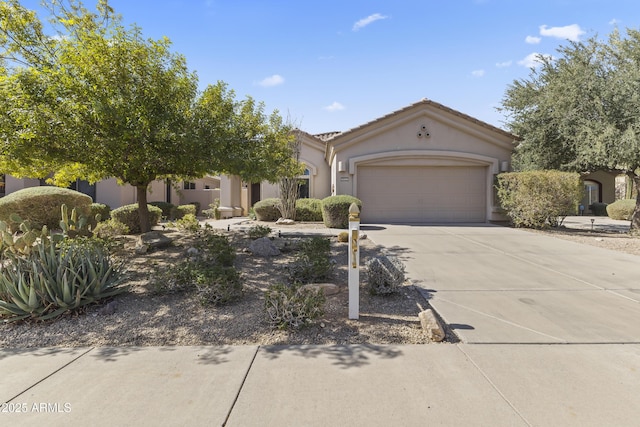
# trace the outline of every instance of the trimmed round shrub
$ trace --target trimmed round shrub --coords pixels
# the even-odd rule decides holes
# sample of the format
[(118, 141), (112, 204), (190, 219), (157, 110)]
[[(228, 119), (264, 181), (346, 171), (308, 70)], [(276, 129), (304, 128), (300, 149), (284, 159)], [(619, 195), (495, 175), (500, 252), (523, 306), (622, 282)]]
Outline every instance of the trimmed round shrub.
[(278, 208), (280, 200), (276, 198), (268, 198), (258, 202), (254, 204), (253, 208), (258, 221), (277, 221), (281, 216), (280, 212)]
[(166, 219), (174, 219), (174, 210), (176, 207), (172, 203), (161, 201), (154, 201), (148, 203), (149, 205), (159, 207), (162, 211), (162, 217)]
[(12, 193), (0, 199), (0, 220), (4, 221), (11, 227), (17, 227), (10, 219), (11, 214), (17, 214), (22, 220), (29, 221), (33, 228), (40, 228), (45, 225), (50, 229), (58, 229), (61, 218), (61, 206), (65, 203), (70, 213), (74, 207), (79, 215), (89, 216), (92, 197), (70, 189), (47, 186), (26, 188)]
[(349, 207), (355, 202), (359, 209), (362, 210), (362, 202), (358, 198), (348, 195), (337, 195), (335, 196), (330, 196), (322, 200), (322, 209), (324, 225), (329, 228), (334, 228), (347, 229), (349, 221)]
[(295, 219), (298, 221), (315, 222), (319, 222), (323, 221), (322, 212), (322, 200), (318, 199), (310, 198), (304, 198), (296, 200), (296, 215)]
[[(129, 234), (137, 234), (141, 232), (139, 215), (138, 212), (138, 203), (126, 205), (111, 211), (111, 218), (126, 225), (129, 230)], [(151, 205), (147, 205), (149, 210), (149, 217), (151, 226), (157, 225), (162, 216), (162, 210), (158, 207)]]
[(636, 199), (622, 199), (608, 205), (606, 209), (608, 215), (611, 219), (622, 220), (631, 220), (634, 211), (636, 206)]
[(589, 204), (589, 209), (594, 216), (607, 216), (607, 212), (606, 207), (607, 209), (608, 204), (604, 203), (594, 203), (590, 205)]
[(129, 234), (129, 228), (124, 224), (110, 217), (108, 220), (98, 223), (93, 231), (96, 236), (100, 238), (112, 238), (123, 235)]
[(174, 213), (174, 218), (177, 219), (181, 219), (186, 215), (193, 215), (195, 218), (197, 211), (197, 206), (194, 204), (187, 204), (185, 205), (180, 205), (175, 208)]

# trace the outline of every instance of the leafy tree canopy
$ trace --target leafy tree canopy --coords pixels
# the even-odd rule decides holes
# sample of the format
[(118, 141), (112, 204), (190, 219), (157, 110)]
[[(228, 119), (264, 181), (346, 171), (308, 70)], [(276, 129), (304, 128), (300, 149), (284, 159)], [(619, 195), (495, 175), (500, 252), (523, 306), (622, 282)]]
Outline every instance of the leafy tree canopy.
[(189, 71), (184, 56), (171, 52), (171, 42), (166, 38), (158, 40), (145, 39), (137, 26), (125, 28), (106, 0), (99, 0), (95, 12), (90, 11), (78, 0), (50, 0), (44, 4), (51, 14), (50, 25), (55, 34), (45, 34), (45, 27), (34, 12), (23, 7), (18, 0), (0, 2), (0, 136), (3, 142), (0, 152), (0, 171), (23, 177), (50, 177), (56, 185), (66, 185), (77, 177), (94, 181), (110, 177), (137, 187), (143, 232), (148, 229), (148, 213), (146, 207), (146, 189), (152, 181), (163, 178), (192, 179), (211, 173), (236, 174), (248, 181), (275, 180), (294, 165), (289, 148), (290, 131), (277, 112), (267, 115), (262, 104), (249, 97), (239, 102), (225, 83), (219, 82), (199, 92), (197, 74)]
[[(518, 170), (549, 169), (583, 172), (602, 170), (618, 171), (626, 174), (640, 183), (638, 177), (640, 162), (640, 66), (640, 31), (628, 28), (624, 37), (617, 30), (611, 33), (606, 41), (593, 37), (583, 42), (572, 42), (558, 49), (558, 57), (539, 57), (540, 67), (532, 69), (529, 78), (515, 81), (507, 89), (500, 108), (507, 116), (509, 130), (523, 138), (515, 152), (514, 165)], [(640, 226), (640, 212), (637, 208), (631, 228)]]

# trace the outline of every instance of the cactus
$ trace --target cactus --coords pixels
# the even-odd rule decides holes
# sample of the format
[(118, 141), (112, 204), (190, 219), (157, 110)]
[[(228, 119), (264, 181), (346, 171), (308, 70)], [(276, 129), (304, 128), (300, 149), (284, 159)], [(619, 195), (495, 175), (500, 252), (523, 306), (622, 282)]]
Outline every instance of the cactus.
[(28, 256), (33, 252), (35, 243), (41, 242), (45, 245), (56, 244), (64, 238), (60, 235), (52, 235), (45, 225), (41, 230), (32, 229), (30, 223), (22, 220), (18, 215), (11, 215), (11, 221), (19, 224), (19, 233), (12, 234), (7, 223), (0, 221), (0, 256), (4, 256), (8, 253), (16, 255), (23, 255)]
[[(66, 237), (73, 238), (80, 236), (87, 237), (92, 237), (93, 233), (88, 218), (82, 215), (79, 218), (75, 208), (73, 208), (69, 216), (68, 208), (64, 203), (61, 207), (61, 216), (60, 227)], [(96, 214), (95, 221), (97, 224), (101, 218), (101, 214)]]

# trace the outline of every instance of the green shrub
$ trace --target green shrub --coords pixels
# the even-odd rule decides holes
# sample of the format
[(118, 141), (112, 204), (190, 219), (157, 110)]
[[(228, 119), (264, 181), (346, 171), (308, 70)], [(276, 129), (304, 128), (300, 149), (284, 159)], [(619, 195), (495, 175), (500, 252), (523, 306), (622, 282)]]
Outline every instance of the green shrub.
[(197, 214), (197, 209), (196, 205), (192, 204), (187, 204), (183, 205), (180, 205), (175, 208), (174, 213), (174, 219), (180, 219), (182, 218), (186, 215), (192, 215), (195, 217)]
[(102, 243), (89, 239), (74, 239), (61, 246), (57, 246), (46, 240), (41, 240), (36, 243), (34, 251), (29, 256), (11, 256), (4, 261), (7, 268), (0, 269), (0, 317), (4, 317), (6, 322), (26, 319), (37, 320), (47, 320), (84, 306), (123, 292), (125, 288), (121, 286), (122, 278), (118, 267), (114, 265)]
[(345, 231), (341, 232), (340, 232), (337, 237), (337, 241), (340, 242), (345, 243), (343, 242), (348, 242), (349, 238), (349, 232)]
[(322, 289), (318, 289), (306, 288), (296, 284), (289, 286), (281, 284), (270, 285), (265, 294), (265, 309), (269, 322), (274, 326), (281, 329), (294, 328), (298, 328), (307, 325), (324, 314), (324, 306), (326, 298)]
[(296, 217), (295, 217), (297, 221), (314, 222), (319, 222), (323, 221), (322, 210), (322, 200), (318, 199), (308, 198), (304, 198), (296, 200)]
[(93, 231), (95, 236), (101, 238), (106, 239), (129, 234), (129, 227), (125, 224), (113, 218), (109, 218), (108, 220), (100, 222), (96, 226)]
[[(137, 234), (141, 232), (140, 225), (140, 221), (138, 211), (138, 203), (120, 207), (111, 211), (111, 217), (117, 221), (125, 224), (128, 228), (130, 234)], [(162, 214), (162, 210), (155, 206), (147, 205), (149, 210), (149, 218), (151, 226), (157, 225), (161, 218)]]
[(636, 206), (636, 199), (622, 199), (612, 203), (607, 206), (606, 210), (609, 217), (613, 219), (620, 220), (631, 220), (634, 211)]
[(336, 196), (330, 196), (322, 200), (322, 209), (324, 225), (329, 228), (339, 228), (344, 229), (348, 228), (349, 216), (349, 207), (355, 202), (359, 209), (362, 210), (362, 202), (355, 197), (347, 195), (338, 195)]
[(161, 271), (155, 275), (152, 285), (156, 294), (167, 294), (193, 291), (203, 305), (221, 305), (238, 299), (244, 294), (239, 272), (233, 266), (235, 252), (226, 237), (218, 234), (209, 227), (196, 231), (196, 248), (199, 252), (196, 256), (173, 265), (167, 269)]
[(196, 293), (202, 305), (221, 305), (235, 301), (239, 299), (243, 296), (243, 288), (238, 271), (232, 267), (202, 265), (197, 271), (195, 278)]
[(6, 222), (14, 232), (18, 227), (10, 219), (11, 214), (16, 214), (24, 220), (29, 221), (34, 228), (40, 228), (45, 225), (51, 230), (59, 228), (59, 222), (61, 218), (61, 205), (66, 204), (70, 210), (76, 208), (79, 214), (86, 216), (90, 214), (91, 197), (76, 191), (58, 187), (43, 186), (22, 189), (0, 198), (0, 220)]
[(227, 237), (215, 231), (209, 226), (198, 230), (195, 234), (195, 238), (196, 242), (195, 247), (207, 262), (219, 264), (225, 267), (230, 267), (234, 265), (236, 254)]
[(152, 201), (154, 202), (149, 202), (148, 205), (154, 206), (160, 208), (162, 211), (162, 218), (169, 220), (175, 219), (174, 214), (175, 214), (174, 209), (177, 207), (171, 203), (162, 201)]
[(280, 200), (276, 198), (268, 198), (258, 202), (254, 204), (253, 209), (255, 214), (258, 221), (277, 221), (281, 216), (278, 206), (280, 205)]
[(543, 228), (550, 226), (555, 227), (560, 225), (565, 217), (576, 213), (577, 206), (582, 198), (584, 190), (579, 174), (555, 171), (529, 171), (523, 172), (502, 173), (498, 175), (497, 192), (501, 205), (516, 227)]
[(271, 227), (259, 225), (255, 225), (250, 228), (247, 232), (249, 238), (253, 239), (253, 240), (268, 236), (272, 231)]
[(594, 203), (590, 205), (589, 204), (589, 209), (594, 216), (607, 216), (607, 208), (608, 204), (604, 203)]
[(383, 256), (373, 258), (367, 262), (367, 284), (369, 291), (372, 295), (387, 295), (396, 292), (400, 286), (405, 282), (405, 269), (403, 264), (396, 258), (392, 257)]
[[(111, 210), (109, 206), (105, 204), (99, 203), (92, 203), (90, 206), (89, 220), (92, 228), (96, 228), (97, 222), (105, 221), (109, 219)], [(96, 221), (96, 216), (100, 214), (100, 221)]]
[(194, 214), (189, 213), (184, 215), (184, 216), (174, 222), (172, 225), (183, 231), (196, 231), (200, 228), (200, 224), (198, 220)]
[(292, 283), (299, 283), (306, 284), (330, 278), (334, 266), (331, 262), (330, 255), (330, 240), (320, 237), (313, 237), (313, 238), (303, 241), (298, 252), (295, 257), (294, 261), (288, 267), (289, 276)]

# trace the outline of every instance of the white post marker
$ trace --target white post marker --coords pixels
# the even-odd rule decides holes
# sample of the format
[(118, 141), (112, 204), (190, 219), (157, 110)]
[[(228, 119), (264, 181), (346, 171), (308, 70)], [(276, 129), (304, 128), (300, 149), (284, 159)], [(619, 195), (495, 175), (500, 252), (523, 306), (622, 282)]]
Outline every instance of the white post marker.
[(359, 240), (360, 218), (359, 219), (360, 210), (356, 204), (352, 203), (349, 209), (349, 247), (348, 268), (349, 272), (348, 277), (349, 304), (348, 315), (349, 319), (359, 319), (359, 313)]

